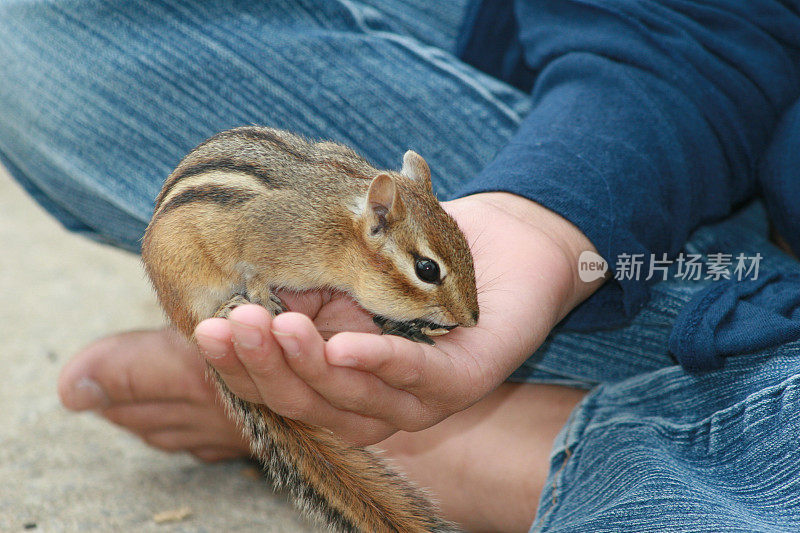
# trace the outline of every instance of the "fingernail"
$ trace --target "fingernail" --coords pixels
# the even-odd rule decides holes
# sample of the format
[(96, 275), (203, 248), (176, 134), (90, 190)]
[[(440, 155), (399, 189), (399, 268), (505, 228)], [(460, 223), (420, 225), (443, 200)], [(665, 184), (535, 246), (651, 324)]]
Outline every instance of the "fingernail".
[(196, 334), (195, 336), (199, 350), (205, 358), (212, 359), (219, 359), (226, 355), (227, 351), (227, 346), (216, 339)]
[(241, 346), (247, 349), (253, 349), (263, 345), (263, 337), (260, 330), (258, 328), (229, 319), (234, 327), (235, 325), (234, 335), (236, 342)]
[(83, 377), (77, 381), (73, 387), (66, 406), (71, 410), (80, 411), (102, 407), (109, 404), (110, 400), (104, 391), (97, 382), (88, 377)]
[(292, 334), (271, 330), (281, 346), (286, 356), (290, 358), (296, 358), (301, 356), (298, 339)]

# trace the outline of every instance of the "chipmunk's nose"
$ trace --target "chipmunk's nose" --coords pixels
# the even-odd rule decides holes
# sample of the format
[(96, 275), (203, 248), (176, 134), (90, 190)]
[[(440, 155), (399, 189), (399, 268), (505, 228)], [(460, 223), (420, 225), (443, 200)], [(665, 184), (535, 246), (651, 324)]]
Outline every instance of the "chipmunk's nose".
[(478, 321), (479, 317), (479, 312), (476, 308), (476, 310), (465, 310), (461, 316), (459, 321), (459, 325), (466, 327), (472, 327), (476, 325)]
[(449, 320), (446, 320), (446, 322), (454, 323), (462, 327), (472, 327), (477, 324), (479, 317), (479, 311), (477, 307), (473, 308), (468, 305), (453, 305), (447, 308), (442, 308), (442, 310)]

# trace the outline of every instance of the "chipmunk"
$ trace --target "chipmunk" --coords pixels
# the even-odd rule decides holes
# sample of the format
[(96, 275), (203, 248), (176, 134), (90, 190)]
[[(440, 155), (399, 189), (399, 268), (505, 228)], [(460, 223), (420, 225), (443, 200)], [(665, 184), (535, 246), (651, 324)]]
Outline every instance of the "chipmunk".
[[(434, 343), (429, 337), (444, 334), (456, 326), (475, 326), (479, 317), (474, 269), (469, 247), (455, 221), (443, 210), (432, 191), (430, 171), (424, 159), (413, 151), (405, 152), (401, 172), (379, 171), (348, 147), (332, 142), (312, 142), (290, 132), (262, 127), (241, 127), (215, 135), (186, 155), (164, 183), (143, 240), (142, 257), (161, 304), (174, 325), (189, 339), (200, 320), (216, 316), (226, 317), (230, 310), (243, 303), (262, 304), (274, 315), (287, 310), (274, 291), (278, 289), (302, 290), (326, 288), (346, 292), (373, 317), (384, 333), (399, 335), (416, 341)], [(241, 425), (256, 456), (263, 462), (267, 475), (277, 487), (287, 487), (297, 507), (335, 531), (457, 531), (453, 525), (437, 517), (435, 509), (424, 493), (385, 465), (372, 451), (346, 444), (329, 431), (276, 415), (264, 406), (245, 402), (233, 394), (212, 370), (228, 410)]]

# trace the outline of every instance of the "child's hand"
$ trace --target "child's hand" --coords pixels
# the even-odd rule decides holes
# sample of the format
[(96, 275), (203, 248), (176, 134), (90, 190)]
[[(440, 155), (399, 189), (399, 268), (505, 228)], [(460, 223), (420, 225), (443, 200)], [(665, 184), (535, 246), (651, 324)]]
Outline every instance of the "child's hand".
[(295, 297), (281, 295), (290, 308), (304, 313), (290, 312), (271, 319), (266, 310), (257, 306), (243, 306), (232, 311), (229, 320), (208, 319), (195, 330), (199, 345), (233, 392), (249, 401), (264, 404), (281, 415), (331, 429), (345, 439), (361, 445), (377, 443), (398, 430), (420, 431), (471, 405), (493, 390), (539, 346), (553, 326), (603, 282), (582, 283), (576, 275), (580, 251), (595, 249), (578, 229), (556, 214), (528, 200), (506, 193), (485, 193), (446, 203), (445, 207), (458, 222), (471, 245), (474, 258), (481, 317), (476, 328), (458, 328), (436, 339), (435, 347), (393, 336), (359, 332), (377, 332), (369, 317), (345, 297), (316, 291)]

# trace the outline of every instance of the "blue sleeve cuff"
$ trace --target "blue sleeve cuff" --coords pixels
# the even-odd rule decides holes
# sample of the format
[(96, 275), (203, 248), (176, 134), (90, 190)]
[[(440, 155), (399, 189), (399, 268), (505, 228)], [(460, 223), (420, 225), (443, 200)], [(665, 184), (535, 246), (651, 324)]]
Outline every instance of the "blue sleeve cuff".
[[(565, 185), (563, 175), (578, 175), (587, 177), (592, 173), (579, 158), (572, 158), (562, 150), (555, 150), (545, 145), (526, 145), (511, 143), (477, 176), (458, 191), (458, 196), (487, 192), (509, 192), (532, 200), (562, 216), (580, 228), (612, 269), (619, 254), (650, 254), (649, 250), (638, 241), (633, 234), (616, 221), (609, 204), (593, 194), (602, 182), (602, 177), (595, 176), (596, 182), (584, 181), (588, 190)], [(624, 325), (636, 314), (649, 299), (648, 285), (642, 281), (612, 279), (568, 315), (560, 325), (564, 328), (581, 331), (609, 328)], [(560, 151), (563, 157), (557, 157)]]

